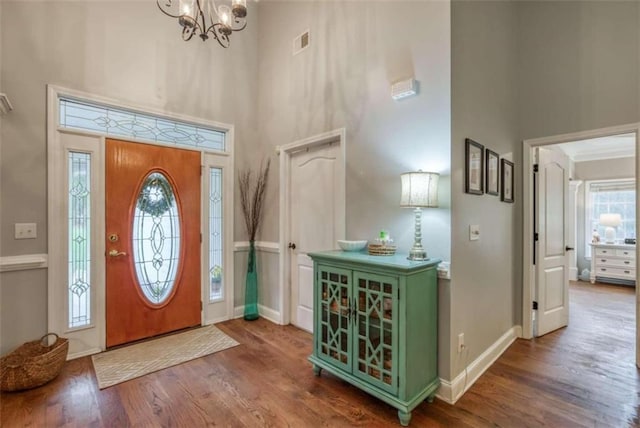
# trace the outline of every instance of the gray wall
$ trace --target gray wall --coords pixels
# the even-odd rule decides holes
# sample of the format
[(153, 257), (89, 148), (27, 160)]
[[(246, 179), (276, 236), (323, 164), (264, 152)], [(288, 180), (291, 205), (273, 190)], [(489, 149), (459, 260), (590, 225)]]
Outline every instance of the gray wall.
[(621, 124), (637, 122), (640, 118), (640, 1), (525, 1), (518, 2), (519, 20), (519, 51), (520, 101), (519, 106), (522, 139), (542, 137)]
[[(464, 186), (465, 137), (471, 138), (496, 152), (502, 157), (515, 161), (516, 174), (522, 169), (517, 123), (517, 10), (514, 2), (479, 2), (453, 1), (452, 6), (452, 245), (451, 315), (450, 379), (452, 379), (514, 325), (519, 324), (521, 260), (520, 228), (521, 216), (520, 192), (515, 192), (516, 204), (501, 203), (499, 196), (465, 194)], [(478, 241), (469, 241), (469, 227), (472, 223), (480, 225), (481, 235)], [(457, 355), (457, 335), (464, 332), (467, 349), (464, 354)]]
[[(274, 147), (342, 127), (346, 128), (346, 236), (351, 239), (362, 238), (373, 239), (381, 228), (387, 228), (398, 244), (399, 252), (407, 252), (412, 244), (414, 226), (412, 213), (399, 207), (401, 173), (419, 169), (441, 173), (439, 201), (441, 208), (424, 210), (423, 219), (423, 243), (431, 257), (450, 260), (450, 8), (448, 2), (374, 1), (368, 2), (271, 1), (260, 2), (259, 75), (259, 103), (260, 139), (254, 153), (273, 153)], [(440, 287), (441, 373), (448, 372), (448, 281)], [(270, 186), (268, 212), (260, 240), (278, 240), (278, 186)], [(390, 87), (393, 82), (412, 76), (419, 82), (419, 96), (399, 101), (391, 100)], [(296, 56), (292, 56), (292, 40), (306, 29), (310, 29), (311, 43), (308, 49)], [(276, 165), (273, 172), (275, 179), (279, 172)]]
[[(15, 109), (2, 119), (0, 158), (0, 203), (2, 218), (0, 225), (0, 255), (5, 256), (47, 252), (46, 84), (55, 84), (153, 108), (234, 124), (236, 152), (244, 152), (255, 143), (257, 127), (255, 96), (257, 92), (257, 7), (252, 7), (246, 31), (233, 34), (230, 49), (223, 49), (214, 41), (203, 42), (196, 38), (188, 42), (182, 41), (177, 21), (163, 15), (152, 2), (67, 2), (57, 1), (33, 2), (3, 1), (0, 27), (1, 47), (0, 88), (8, 94)], [(2, 303), (0, 318), (2, 323), (0, 353), (24, 341), (33, 339), (46, 331), (47, 313), (46, 270), (0, 274)], [(13, 225), (17, 222), (36, 222), (38, 239), (17, 241), (13, 239)]]
[[(432, 256), (449, 260), (449, 124), (450, 118), (449, 7), (446, 2), (381, 1), (377, 2), (318, 2), (271, 1), (260, 3), (260, 29), (267, 29), (259, 35), (259, 94), (260, 146), (255, 150), (272, 154), (276, 146), (342, 127), (346, 127), (347, 181), (347, 237), (374, 238), (381, 227), (389, 229), (401, 249), (409, 250), (413, 235), (413, 214), (399, 207), (401, 172), (420, 169), (441, 172), (440, 209), (424, 210), (424, 242)], [(398, 102), (391, 100), (390, 83), (415, 75), (420, 85), (420, 95)], [(261, 240), (273, 241), (278, 239), (277, 184), (270, 187), (272, 198)], [(296, 57), (292, 55), (292, 39), (308, 28), (311, 33), (311, 46)], [(275, 179), (280, 172), (273, 164)]]
[(592, 161), (576, 162), (574, 170), (573, 178), (577, 180), (583, 180), (582, 184), (579, 188), (577, 194), (576, 203), (577, 211), (576, 215), (577, 239), (577, 256), (578, 274), (581, 274), (582, 270), (586, 268), (590, 269), (591, 259), (585, 259), (585, 239), (587, 243), (591, 241), (591, 234), (586, 234), (585, 225), (585, 210), (586, 202), (585, 198), (586, 184), (584, 181), (593, 180), (622, 179), (635, 177), (635, 157), (611, 159)]

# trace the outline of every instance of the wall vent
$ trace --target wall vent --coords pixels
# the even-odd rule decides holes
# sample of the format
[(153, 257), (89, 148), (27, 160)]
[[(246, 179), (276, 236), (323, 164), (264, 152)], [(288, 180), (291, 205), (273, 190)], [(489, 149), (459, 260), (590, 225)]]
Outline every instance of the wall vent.
[(308, 29), (293, 39), (293, 55), (297, 55), (308, 47), (310, 43), (310, 33)]

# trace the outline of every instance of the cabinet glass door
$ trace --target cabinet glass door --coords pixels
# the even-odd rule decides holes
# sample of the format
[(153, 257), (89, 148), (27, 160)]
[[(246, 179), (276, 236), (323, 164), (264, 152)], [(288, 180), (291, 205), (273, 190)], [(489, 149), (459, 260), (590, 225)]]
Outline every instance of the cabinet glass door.
[(316, 345), (319, 357), (328, 361), (337, 366), (341, 366), (346, 370), (350, 371), (351, 362), (350, 355), (350, 335), (349, 330), (350, 326), (351, 304), (350, 294), (351, 282), (351, 271), (325, 266), (318, 266), (317, 278), (318, 284), (316, 288), (317, 292), (318, 308), (320, 315), (317, 319), (319, 324), (316, 328), (318, 341)]
[(353, 374), (391, 393), (396, 393), (397, 389), (398, 364), (397, 345), (398, 304), (397, 295), (398, 282), (397, 278), (354, 272), (355, 319), (356, 327), (354, 338), (355, 360)]

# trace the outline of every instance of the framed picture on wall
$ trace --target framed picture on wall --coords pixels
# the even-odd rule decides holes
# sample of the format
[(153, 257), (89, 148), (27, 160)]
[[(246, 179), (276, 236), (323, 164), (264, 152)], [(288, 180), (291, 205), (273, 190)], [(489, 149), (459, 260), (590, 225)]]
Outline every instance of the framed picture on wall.
[(468, 138), (465, 141), (465, 192), (467, 193), (481, 195), (484, 193), (484, 146)]
[(489, 149), (486, 149), (485, 157), (486, 183), (485, 185), (486, 189), (486, 193), (490, 195), (499, 195), (499, 171), (500, 167), (499, 162), (499, 155), (495, 152)]
[(512, 203), (514, 202), (514, 164), (506, 159), (501, 159), (501, 199), (503, 202)]

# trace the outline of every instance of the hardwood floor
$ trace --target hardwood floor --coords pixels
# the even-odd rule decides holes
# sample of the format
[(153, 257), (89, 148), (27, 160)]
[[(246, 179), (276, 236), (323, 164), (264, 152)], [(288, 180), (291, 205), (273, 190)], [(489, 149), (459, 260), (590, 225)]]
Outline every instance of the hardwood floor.
[[(240, 342), (240, 346), (99, 391), (90, 358), (86, 357), (68, 362), (60, 376), (50, 384), (31, 391), (1, 394), (0, 399), (0, 425), (4, 427), (29, 426), (35, 427), (74, 426), (83, 427), (166, 426), (190, 427), (211, 426), (234, 427), (342, 427), (353, 426), (376, 427), (399, 426), (395, 409), (324, 372), (320, 378), (315, 377), (306, 357), (311, 353), (311, 335), (290, 326), (278, 326), (262, 319), (251, 322), (236, 320), (218, 324), (219, 328)], [(571, 286), (571, 315), (569, 327), (535, 340), (517, 340), (453, 407), (437, 399), (433, 404), (423, 403), (413, 412), (412, 427), (540, 427), (616, 427), (639, 426), (640, 376), (634, 362), (635, 312), (633, 288), (579, 282)]]

